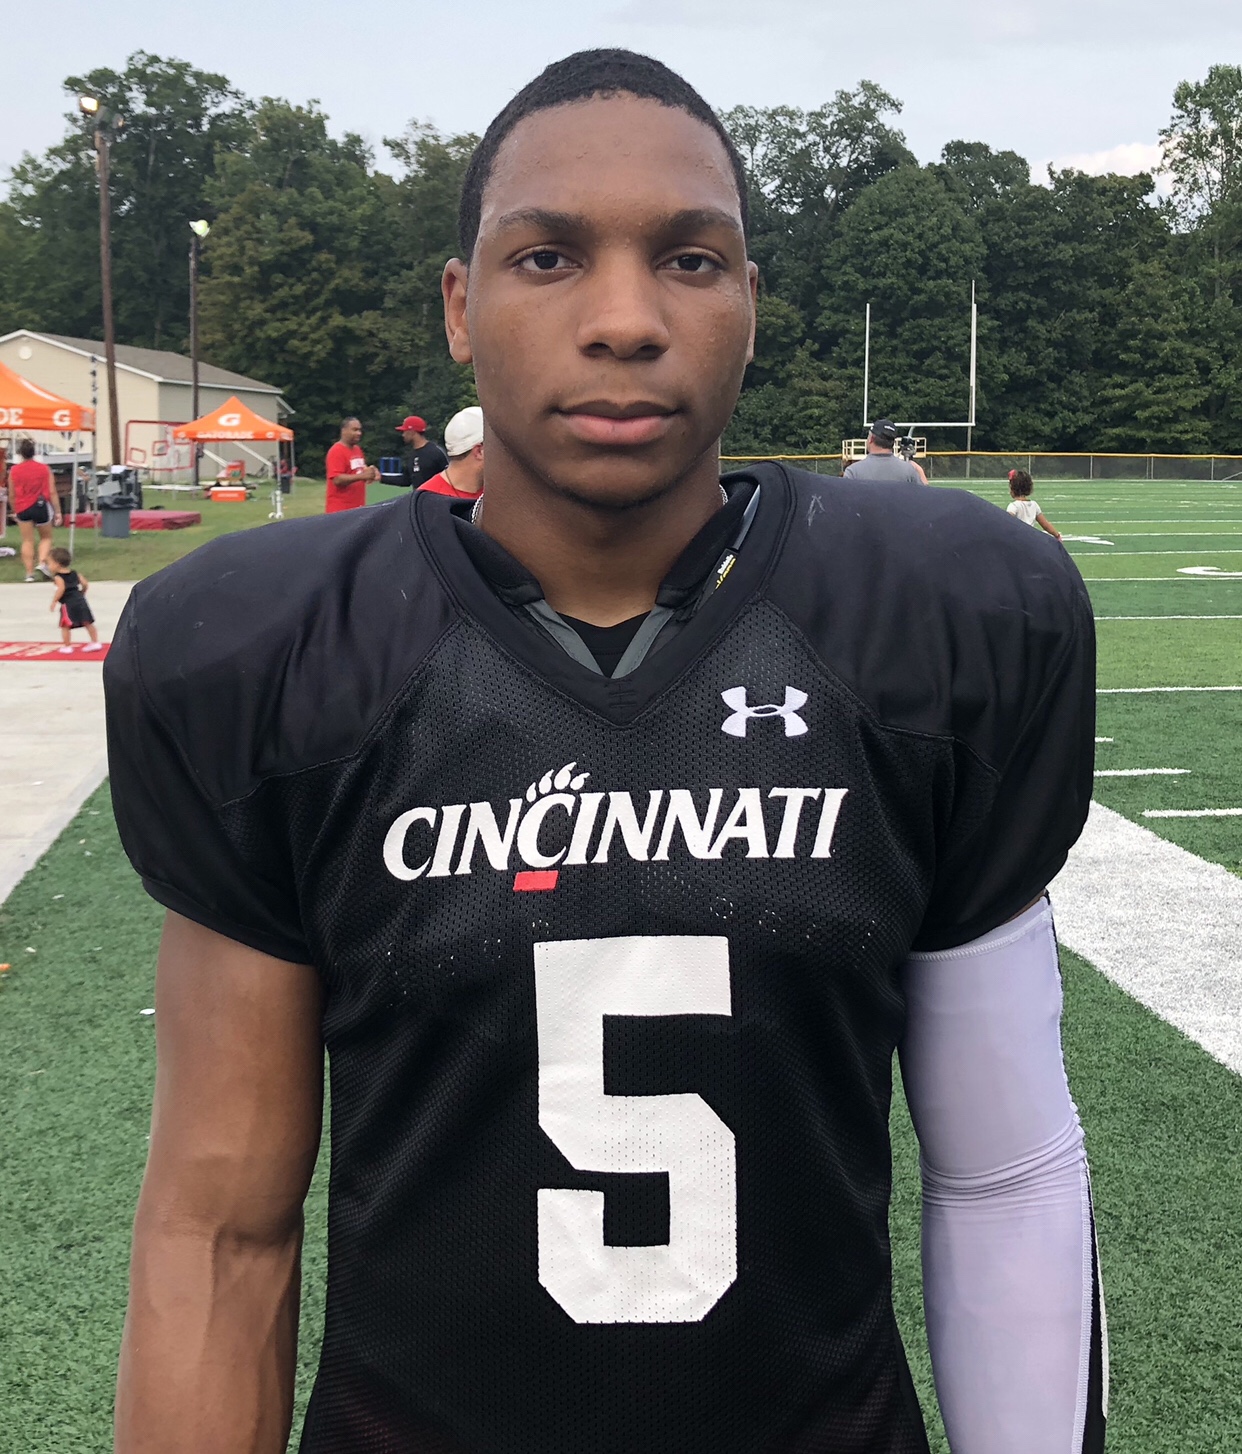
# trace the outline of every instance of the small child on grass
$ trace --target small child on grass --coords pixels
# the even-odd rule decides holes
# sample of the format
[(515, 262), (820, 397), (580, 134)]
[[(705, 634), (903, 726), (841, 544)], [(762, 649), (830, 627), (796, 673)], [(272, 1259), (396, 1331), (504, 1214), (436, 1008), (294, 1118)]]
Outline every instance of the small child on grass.
[(1032, 498), (1033, 482), (1031, 475), (1024, 470), (1011, 470), (1009, 476), (1011, 502), (1006, 511), (1031, 527), (1039, 527), (1059, 540), (1063, 539), (1061, 533), (1055, 529), (1041, 511), (1037, 502)]
[(66, 655), (72, 652), (71, 634), (74, 629), (85, 628), (90, 642), (84, 647), (84, 651), (96, 651), (102, 649), (94, 618), (84, 595), (90, 586), (85, 577), (72, 569), (72, 556), (66, 547), (54, 547), (48, 557), (56, 583), (54, 597), (49, 609), (54, 610), (59, 606), (62, 643), (59, 652)]

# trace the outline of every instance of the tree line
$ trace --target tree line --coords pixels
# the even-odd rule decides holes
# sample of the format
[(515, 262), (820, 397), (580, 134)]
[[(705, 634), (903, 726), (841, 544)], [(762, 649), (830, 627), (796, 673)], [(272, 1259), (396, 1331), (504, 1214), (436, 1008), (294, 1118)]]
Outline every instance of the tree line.
[[(1242, 452), (1242, 67), (1223, 65), (1177, 87), (1163, 141), (1167, 187), (1158, 195), (1152, 175), (1095, 177), (1067, 169), (1034, 186), (1026, 159), (978, 141), (950, 140), (937, 162), (919, 165), (897, 125), (901, 102), (868, 80), (813, 109), (736, 107), (722, 114), (750, 175), (751, 249), (762, 270), (757, 347), (725, 451), (834, 453), (862, 422), (864, 306), (871, 303), (871, 412), (901, 419), (962, 419), (967, 409), (970, 287), (976, 283), (980, 317), (976, 448)], [(358, 135), (334, 138), (319, 105), (243, 96), (222, 76), (139, 51), (121, 71), (102, 69), (65, 80), (68, 94), (93, 93), (126, 122), (112, 150), (114, 301), (118, 342), (186, 351), (188, 336), (187, 221), (208, 218), (199, 292), (203, 359), (280, 386), (294, 409), (303, 463), (316, 464), (345, 411), (359, 414), (375, 449), (397, 444), (392, 424), (412, 409), (438, 424), (475, 398), (471, 373), (447, 358), (440, 316), (439, 272), (454, 251), (457, 190), (476, 139), (417, 122), (383, 143), (394, 163), (384, 168)], [(15, 166), (0, 212), (0, 333), (20, 327), (86, 337), (101, 336), (96, 184), (91, 137), (72, 112), (61, 142)]]

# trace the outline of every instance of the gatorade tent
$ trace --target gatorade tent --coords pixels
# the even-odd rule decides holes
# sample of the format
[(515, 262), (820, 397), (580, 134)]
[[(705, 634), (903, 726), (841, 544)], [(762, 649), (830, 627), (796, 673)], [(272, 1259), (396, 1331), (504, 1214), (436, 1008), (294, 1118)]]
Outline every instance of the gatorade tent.
[(234, 395), (217, 408), (199, 419), (177, 427), (173, 435), (180, 440), (203, 442), (216, 441), (291, 441), (295, 435), (291, 429), (263, 418), (247, 407)]
[[(284, 452), (283, 446), (294, 439), (292, 429), (259, 416), (233, 395), (212, 412), (177, 428), (174, 432), (175, 439), (199, 443), (261, 441), (277, 443), (278, 461)], [(282, 518), (283, 511), (279, 485), (273, 496), (273, 518)], [(212, 491), (212, 499), (228, 499), (234, 496), (218, 488)], [(278, 462), (276, 474), (279, 481), (281, 473)]]
[(35, 385), (0, 362), (0, 432), (17, 434), (34, 432), (93, 433), (95, 428), (94, 410), (74, 403)]
[[(0, 362), (0, 435), (7, 435), (12, 442), (18, 437), (38, 432), (54, 432), (64, 434), (95, 433), (95, 416), (93, 410), (74, 403), (36, 385)], [(7, 506), (0, 504), (0, 533), (5, 529)], [(12, 451), (0, 445), (0, 463)], [(72, 489), (74, 502), (76, 498), (77, 483), (75, 478)], [(70, 540), (73, 540), (73, 516), (71, 512)], [(78, 443), (75, 439), (74, 456), (76, 461)]]

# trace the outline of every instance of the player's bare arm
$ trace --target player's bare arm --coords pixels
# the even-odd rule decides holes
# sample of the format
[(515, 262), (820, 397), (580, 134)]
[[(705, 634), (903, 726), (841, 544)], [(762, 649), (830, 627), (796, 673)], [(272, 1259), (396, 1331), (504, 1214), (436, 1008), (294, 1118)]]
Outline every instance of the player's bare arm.
[(130, 1292), (117, 1391), (116, 1450), (122, 1454), (283, 1454), (291, 1420), (299, 1302), (302, 1205), (318, 1152), (322, 1095), (321, 992), (315, 971), (263, 955), (175, 914), (168, 915), (159, 956), (156, 993), (157, 1075), (149, 1158), (135, 1220)]

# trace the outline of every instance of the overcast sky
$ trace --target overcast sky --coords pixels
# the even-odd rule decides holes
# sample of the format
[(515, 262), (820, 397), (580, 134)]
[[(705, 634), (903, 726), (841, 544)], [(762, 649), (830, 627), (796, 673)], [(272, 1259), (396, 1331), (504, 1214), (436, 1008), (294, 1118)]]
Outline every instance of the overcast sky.
[(377, 146), (415, 116), (450, 130), (480, 130), (510, 95), (550, 60), (589, 45), (624, 45), (654, 54), (687, 76), (717, 108), (736, 104), (813, 106), (866, 76), (905, 102), (900, 124), (920, 160), (934, 159), (947, 139), (966, 138), (1017, 150), (1031, 161), (1133, 171), (1149, 165), (1178, 80), (1203, 76), (1211, 64), (1242, 62), (1242, 2), (1229, 0), (911, 0), (655, 0), (524, 0), (463, 0), (431, 6), (384, 0), (304, 0), (298, 5), (232, 0), (189, 6), (158, 0), (44, 0), (14, 7), (6, 22), (6, 80), (0, 91), (0, 176), (27, 150), (38, 152), (63, 134), (63, 77), (103, 65), (119, 68), (137, 48), (227, 74), (244, 93), (320, 99), (336, 131), (356, 130)]

